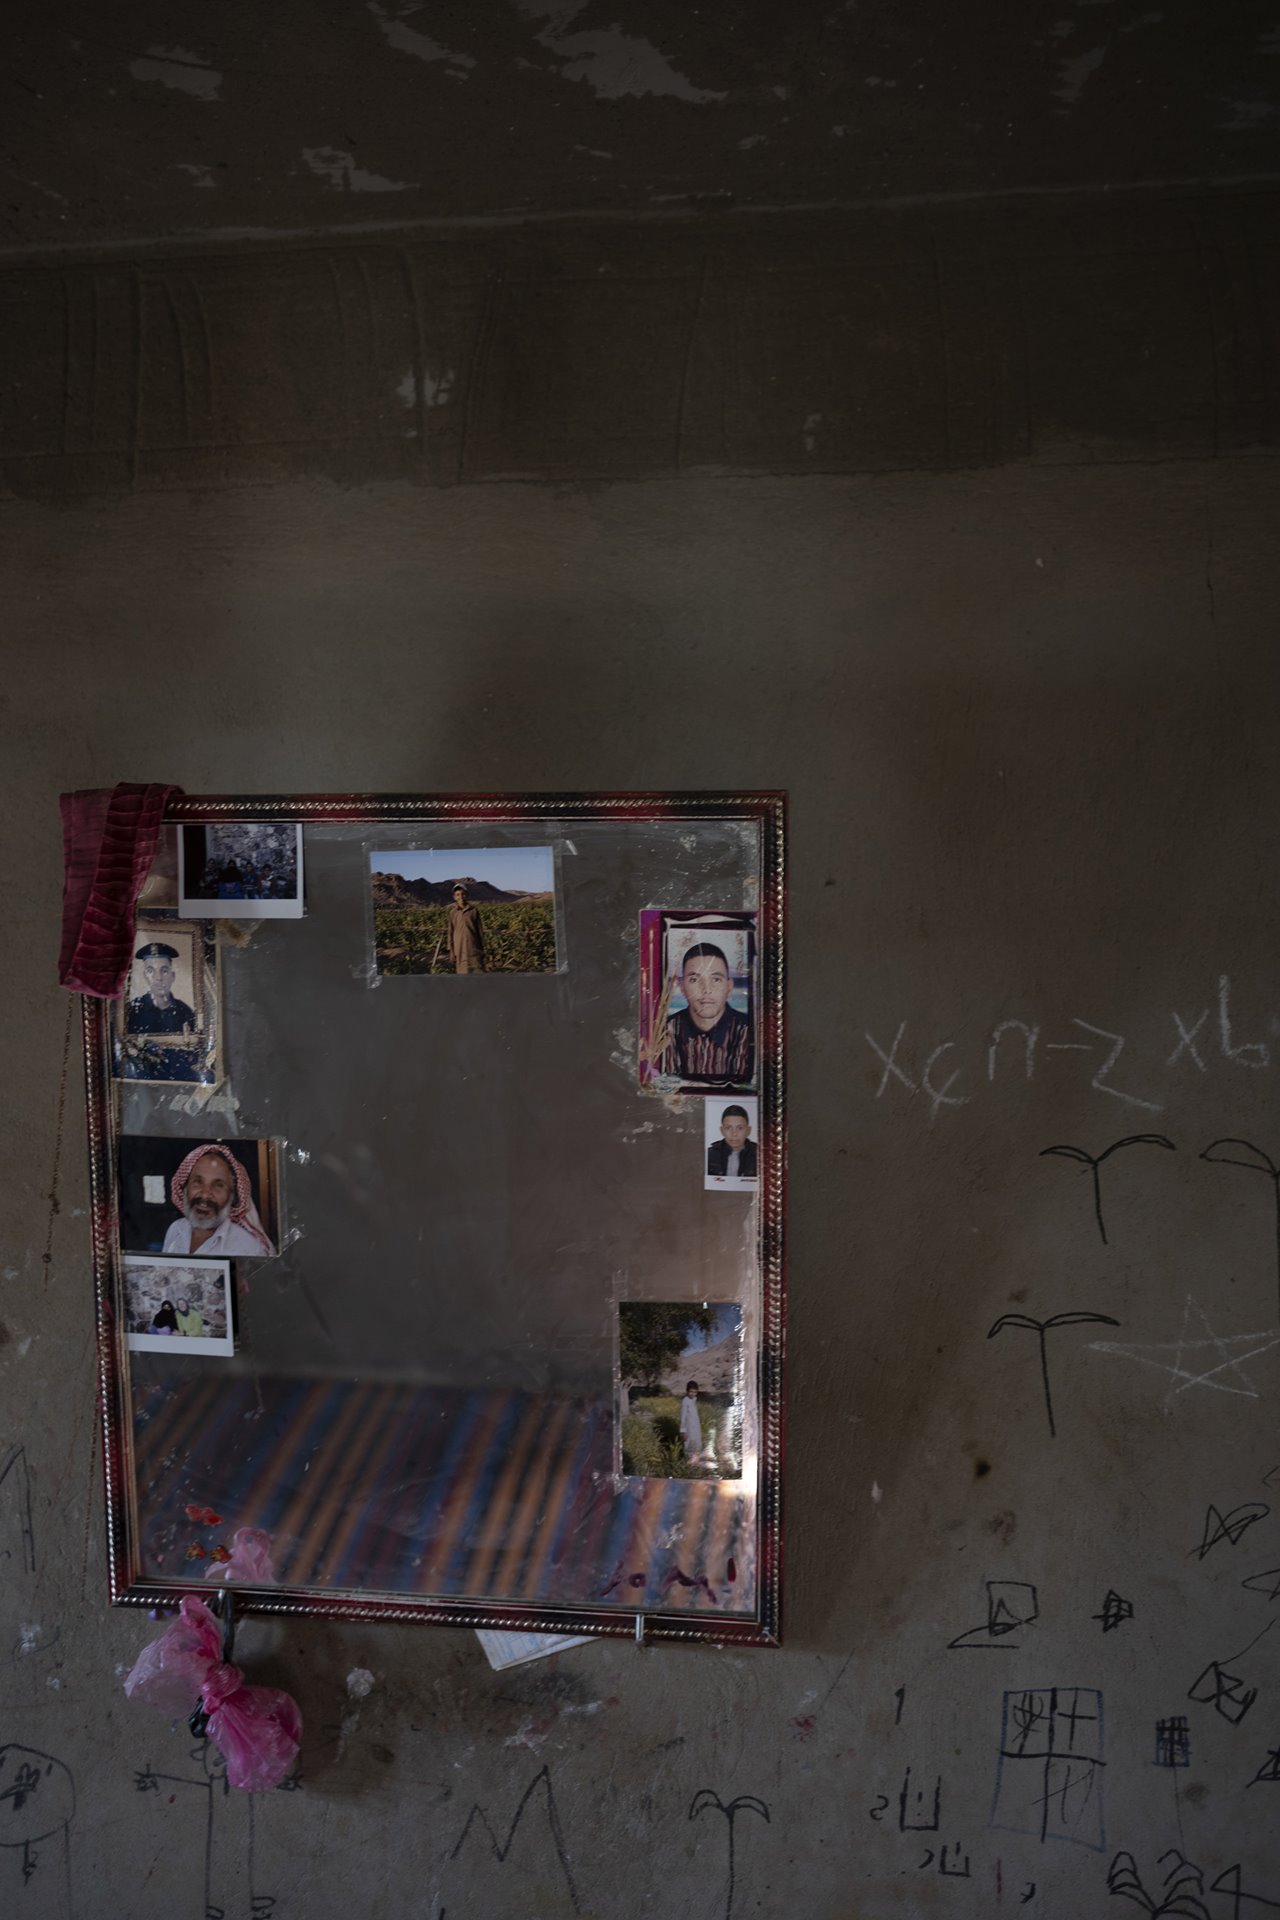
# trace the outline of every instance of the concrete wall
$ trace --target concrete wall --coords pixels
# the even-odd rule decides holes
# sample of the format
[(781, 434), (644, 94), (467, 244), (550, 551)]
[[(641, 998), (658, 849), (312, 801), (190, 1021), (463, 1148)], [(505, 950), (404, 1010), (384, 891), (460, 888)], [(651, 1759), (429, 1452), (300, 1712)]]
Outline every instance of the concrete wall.
[[(1199, 457), (1141, 441), (1124, 463), (808, 477), (673, 477), (556, 487), (277, 482), (4, 504), (9, 920), (0, 1379), (0, 1910), (21, 1920), (785, 1915), (818, 1919), (1109, 1912), (1108, 1871), (1138, 1873), (1153, 1909), (1180, 1848), (1202, 1870), (1206, 1911), (1240, 1890), (1278, 1901), (1276, 1202), (1270, 1177), (1200, 1157), (1217, 1138), (1240, 1137), (1280, 1160), (1273, 956), (1278, 479), (1271, 456)], [(239, 1653), (299, 1696), (307, 1721), (300, 1790), (251, 1805), (211, 1784), (186, 1732), (122, 1699), (119, 1677), (152, 1629), (105, 1606), (80, 1089), (70, 1008), (54, 981), (60, 858), (55, 796), (119, 778), (180, 780), (191, 791), (785, 786), (793, 793), (788, 1647), (778, 1655), (595, 1646), (495, 1678), (466, 1631), (249, 1623)], [(996, 1801), (1004, 1692), (1058, 1696), (1058, 1748), (1074, 1729), (1079, 1764), (1045, 1770), (1044, 1724), (1014, 1712)], [(1161, 1133), (1102, 1166), (1103, 1242), (1088, 1167), (1042, 1150)], [(1052, 1437), (1034, 1333), (1001, 1315), (1108, 1314), (1048, 1333)], [(1157, 1766), (1158, 1723), (1185, 1720), (1189, 1765)], [(987, 1634), (989, 1581), (1024, 1626)], [(37, 1765), (40, 1785), (11, 1793), (19, 1764)]]

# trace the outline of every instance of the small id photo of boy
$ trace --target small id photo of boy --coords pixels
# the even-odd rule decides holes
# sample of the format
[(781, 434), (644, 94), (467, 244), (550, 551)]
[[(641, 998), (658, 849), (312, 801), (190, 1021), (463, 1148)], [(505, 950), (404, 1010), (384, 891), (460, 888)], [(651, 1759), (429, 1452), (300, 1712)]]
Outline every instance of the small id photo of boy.
[(732, 1100), (709, 1098), (704, 1102), (705, 1150), (704, 1186), (708, 1190), (755, 1191), (759, 1176), (759, 1150), (755, 1135), (758, 1115), (758, 1099), (752, 1095)]

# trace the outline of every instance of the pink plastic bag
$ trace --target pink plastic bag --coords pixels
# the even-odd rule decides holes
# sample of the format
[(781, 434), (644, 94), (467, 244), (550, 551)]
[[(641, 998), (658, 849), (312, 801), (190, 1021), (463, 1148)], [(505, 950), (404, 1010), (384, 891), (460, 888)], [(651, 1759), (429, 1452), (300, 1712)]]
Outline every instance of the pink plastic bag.
[(221, 1661), (222, 1627), (204, 1601), (194, 1596), (183, 1596), (179, 1614), (144, 1650), (123, 1683), (127, 1697), (141, 1699), (171, 1717), (189, 1717), (212, 1668)]
[(208, 1716), (207, 1735), (226, 1759), (228, 1785), (247, 1791), (270, 1791), (288, 1774), (299, 1750), (303, 1722), (295, 1700), (283, 1690), (246, 1684), (240, 1668), (222, 1660), (222, 1628), (204, 1600), (188, 1594), (181, 1601), (179, 1615), (143, 1652), (123, 1683), (127, 1695), (151, 1703), (169, 1716), (188, 1716), (197, 1702)]
[(277, 1786), (290, 1770), (299, 1750), (303, 1722), (295, 1700), (283, 1689), (246, 1685), (239, 1669), (230, 1664), (216, 1666), (201, 1691), (200, 1699), (208, 1715), (208, 1736), (225, 1756), (229, 1786), (249, 1791), (267, 1791)]
[(229, 1557), (226, 1561), (216, 1562), (206, 1569), (204, 1577), (238, 1587), (276, 1585), (276, 1578), (271, 1560), (271, 1535), (264, 1530), (252, 1528), (240, 1528), (235, 1532)]

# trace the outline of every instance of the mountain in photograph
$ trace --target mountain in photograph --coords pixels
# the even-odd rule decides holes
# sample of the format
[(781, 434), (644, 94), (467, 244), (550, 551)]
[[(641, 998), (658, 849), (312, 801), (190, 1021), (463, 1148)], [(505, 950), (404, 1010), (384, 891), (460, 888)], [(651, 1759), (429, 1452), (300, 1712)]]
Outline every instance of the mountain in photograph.
[(488, 882), (461, 874), (445, 880), (409, 879), (394, 873), (373, 872), (371, 876), (372, 898), (375, 907), (404, 908), (451, 904), (453, 886), (460, 884), (466, 888), (470, 899), (477, 903), (545, 898), (546, 894), (500, 889)]
[(671, 1394), (683, 1395), (688, 1379), (697, 1379), (701, 1392), (713, 1394), (733, 1392), (737, 1387), (741, 1362), (741, 1337), (735, 1332), (717, 1344), (698, 1350), (686, 1349), (677, 1367), (661, 1377), (661, 1383)]

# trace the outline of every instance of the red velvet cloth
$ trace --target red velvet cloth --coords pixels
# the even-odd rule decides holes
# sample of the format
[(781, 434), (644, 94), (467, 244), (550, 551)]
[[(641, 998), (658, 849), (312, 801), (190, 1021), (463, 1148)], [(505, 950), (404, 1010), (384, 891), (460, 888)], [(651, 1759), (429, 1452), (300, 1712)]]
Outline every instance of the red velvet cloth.
[(121, 783), (112, 790), (83, 790), (61, 796), (65, 867), (59, 980), (68, 990), (108, 999), (120, 998), (130, 971), (136, 902), (153, 860), (164, 813), (171, 795), (184, 791), (175, 785)]

